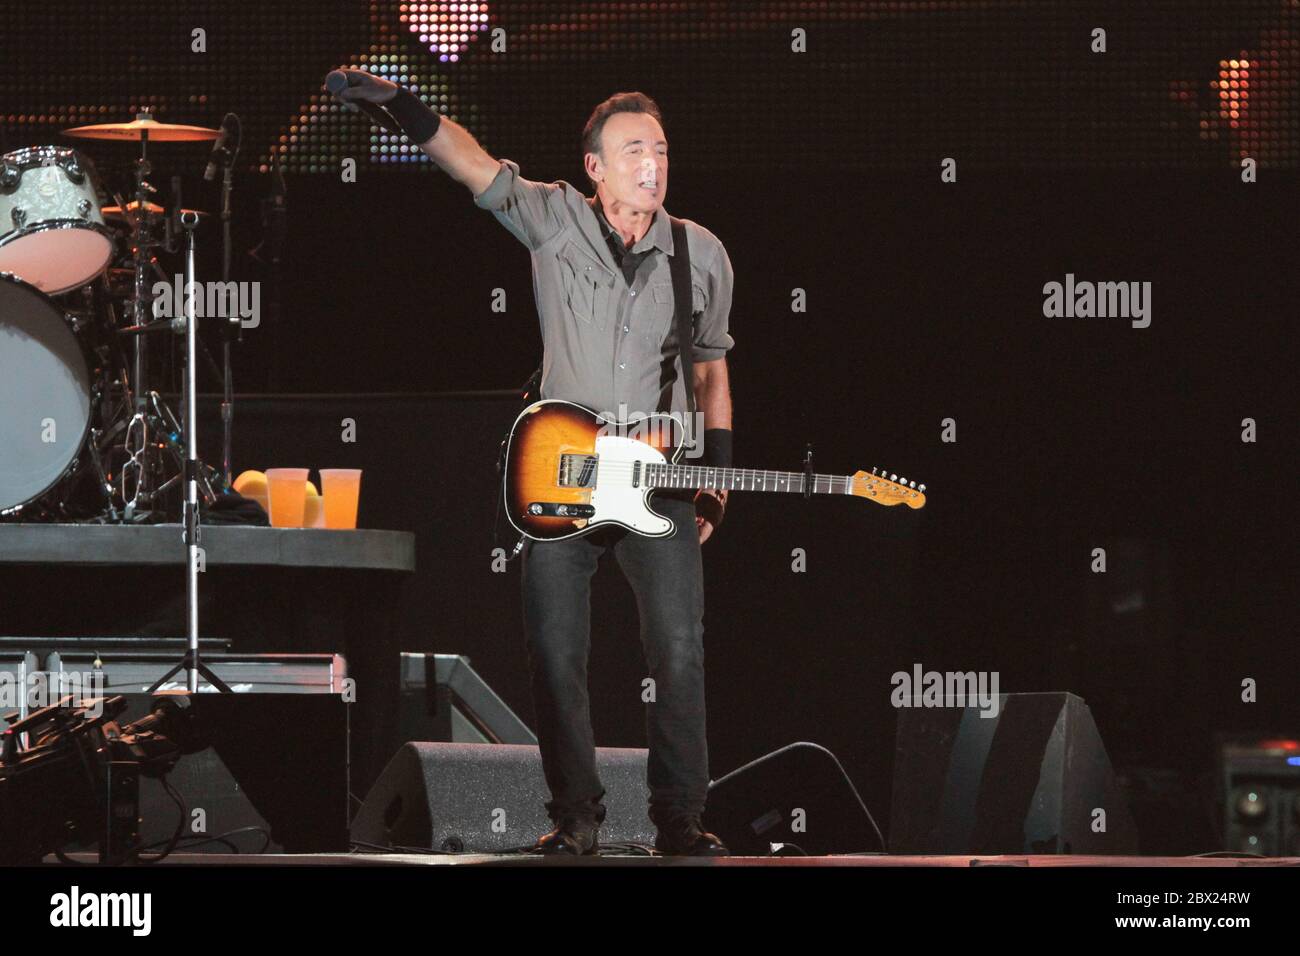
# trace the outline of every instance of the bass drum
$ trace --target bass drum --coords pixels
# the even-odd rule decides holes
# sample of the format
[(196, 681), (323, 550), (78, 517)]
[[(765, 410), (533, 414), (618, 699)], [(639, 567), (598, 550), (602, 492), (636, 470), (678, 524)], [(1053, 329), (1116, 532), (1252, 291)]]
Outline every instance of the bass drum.
[(83, 349), (64, 312), (39, 290), (12, 275), (0, 272), (0, 515), (11, 514), (44, 495), (72, 473), (85, 443), (91, 421), (92, 399), (91, 378)]

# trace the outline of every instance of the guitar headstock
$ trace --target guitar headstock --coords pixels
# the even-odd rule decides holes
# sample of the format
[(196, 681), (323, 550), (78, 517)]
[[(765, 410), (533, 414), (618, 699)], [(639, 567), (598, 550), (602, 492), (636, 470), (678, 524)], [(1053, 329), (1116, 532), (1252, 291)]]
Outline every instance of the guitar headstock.
[(873, 468), (871, 473), (859, 471), (852, 476), (852, 493), (887, 506), (904, 504), (913, 509), (918, 509), (924, 506), (926, 499), (924, 492), (926, 486), (906, 479), (893, 474), (879, 473)]

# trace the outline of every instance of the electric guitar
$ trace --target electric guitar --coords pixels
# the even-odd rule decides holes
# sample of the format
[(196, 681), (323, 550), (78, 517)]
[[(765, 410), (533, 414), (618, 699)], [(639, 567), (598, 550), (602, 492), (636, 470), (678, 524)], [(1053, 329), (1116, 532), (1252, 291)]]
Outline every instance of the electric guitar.
[(509, 520), (520, 533), (535, 540), (557, 540), (584, 534), (606, 525), (618, 525), (649, 537), (671, 535), (675, 524), (652, 509), (649, 500), (654, 490), (711, 488), (750, 491), (852, 495), (884, 505), (905, 504), (914, 510), (925, 506), (924, 486), (897, 476), (858, 471), (850, 477), (684, 464), (681, 460), (686, 446), (676, 440), (681, 426), (670, 414), (654, 415), (630, 424), (615, 421), (576, 404), (560, 400), (541, 400), (522, 410), (508, 435), (504, 466), (504, 503)]

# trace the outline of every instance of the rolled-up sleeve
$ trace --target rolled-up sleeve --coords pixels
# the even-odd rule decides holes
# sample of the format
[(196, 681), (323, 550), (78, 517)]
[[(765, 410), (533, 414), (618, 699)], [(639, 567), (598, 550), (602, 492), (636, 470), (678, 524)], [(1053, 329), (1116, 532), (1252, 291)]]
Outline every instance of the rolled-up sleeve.
[(693, 362), (708, 362), (723, 358), (734, 345), (734, 341), (729, 332), (729, 315), (731, 310), (733, 287), (733, 269), (725, 248), (719, 242), (717, 253), (710, 264), (706, 277), (706, 301), (704, 310), (697, 319), (693, 353)]
[(536, 250), (556, 235), (563, 227), (562, 208), (564, 201), (562, 184), (531, 181), (520, 176), (518, 164), (508, 159), (501, 159), (501, 168), (485, 190), (473, 198), (476, 205), (491, 212), (505, 227), (531, 250)]

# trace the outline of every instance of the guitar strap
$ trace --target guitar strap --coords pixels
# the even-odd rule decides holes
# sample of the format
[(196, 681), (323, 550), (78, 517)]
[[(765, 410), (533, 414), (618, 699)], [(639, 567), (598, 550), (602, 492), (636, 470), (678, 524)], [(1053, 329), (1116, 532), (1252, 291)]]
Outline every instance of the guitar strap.
[(693, 387), (693, 359), (694, 321), (689, 249), (685, 224), (682, 220), (669, 216), (675, 253), (670, 257), (670, 271), (674, 295), (675, 309), (676, 340), (686, 398), (687, 414), (686, 438), (688, 442), (693, 441), (695, 402)]

